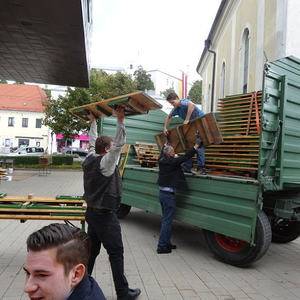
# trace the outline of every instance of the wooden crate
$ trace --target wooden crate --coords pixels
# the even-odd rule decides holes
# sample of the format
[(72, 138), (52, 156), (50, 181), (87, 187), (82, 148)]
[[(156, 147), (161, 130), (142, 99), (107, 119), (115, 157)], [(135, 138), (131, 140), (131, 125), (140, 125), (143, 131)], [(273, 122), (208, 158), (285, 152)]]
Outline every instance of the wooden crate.
[[(198, 118), (191, 120), (187, 126), (182, 124), (172, 128), (169, 131), (168, 139), (170, 144), (172, 145), (176, 153), (179, 153), (191, 148), (192, 148), (195, 143), (198, 133), (205, 147), (211, 144), (220, 144), (223, 140), (216, 121), (214, 113), (209, 113)], [(166, 141), (166, 138), (163, 132), (155, 136), (158, 147), (160, 150)]]
[(78, 117), (84, 120), (89, 120), (88, 115), (91, 111), (97, 118), (108, 117), (113, 114), (113, 110), (115, 106), (120, 106), (124, 107), (126, 116), (131, 115), (143, 114), (147, 114), (150, 110), (154, 110), (161, 109), (163, 105), (161, 105), (150, 96), (143, 92), (139, 91), (140, 92), (136, 92), (100, 101), (69, 109), (69, 111)]

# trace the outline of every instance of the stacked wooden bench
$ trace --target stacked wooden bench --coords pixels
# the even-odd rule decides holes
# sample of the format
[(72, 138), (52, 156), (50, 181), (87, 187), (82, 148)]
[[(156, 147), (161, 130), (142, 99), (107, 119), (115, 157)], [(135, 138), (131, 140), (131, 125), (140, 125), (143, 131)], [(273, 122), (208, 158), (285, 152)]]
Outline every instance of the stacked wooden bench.
[(0, 219), (16, 219), (22, 222), (29, 220), (62, 220), (66, 222), (73, 221), (80, 221), (84, 231), (85, 227), (85, 215), (86, 205), (85, 201), (80, 198), (82, 197), (67, 197), (59, 196), (55, 198), (48, 198), (32, 197), (30, 194), (27, 198), (23, 197), (7, 196), (4, 193), (0, 199)]
[(7, 175), (7, 169), (1, 168), (0, 169), (0, 182), (1, 180), (5, 180), (5, 179)]
[(223, 138), (223, 143), (219, 145), (211, 145), (207, 147), (205, 151), (206, 157), (206, 166), (212, 171), (223, 173), (232, 172), (238, 175), (255, 177), (258, 169), (259, 146), (260, 116), (262, 96), (261, 91), (247, 94), (231, 96), (218, 100), (218, 126)]
[(160, 153), (160, 152), (156, 144), (152, 143), (137, 142), (133, 145), (137, 156), (135, 160), (134, 158), (133, 161), (135, 161), (139, 162), (142, 167), (148, 167), (152, 168), (158, 166), (158, 160)]

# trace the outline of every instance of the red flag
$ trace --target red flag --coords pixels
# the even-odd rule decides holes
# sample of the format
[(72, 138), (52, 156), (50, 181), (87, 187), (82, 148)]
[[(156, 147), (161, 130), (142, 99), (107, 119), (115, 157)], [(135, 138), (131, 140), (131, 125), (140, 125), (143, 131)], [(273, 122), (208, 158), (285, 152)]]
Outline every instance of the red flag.
[(183, 71), (182, 74), (182, 85), (181, 98), (183, 98), (183, 99), (187, 98), (187, 73), (186, 75)]
[(185, 79), (184, 77), (185, 81), (184, 87), (185, 89), (184, 88), (185, 93), (184, 98), (187, 98), (187, 74), (185, 74)]
[(184, 97), (185, 93), (185, 75), (183, 71), (182, 74), (182, 87), (181, 98), (185, 98), (185, 95)]

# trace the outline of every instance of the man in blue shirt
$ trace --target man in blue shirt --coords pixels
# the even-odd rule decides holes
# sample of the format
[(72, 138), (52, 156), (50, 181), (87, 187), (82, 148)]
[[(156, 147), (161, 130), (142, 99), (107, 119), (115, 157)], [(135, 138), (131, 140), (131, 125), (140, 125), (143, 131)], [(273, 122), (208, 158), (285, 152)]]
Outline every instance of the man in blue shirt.
[[(181, 101), (176, 93), (171, 93), (167, 96), (166, 100), (174, 107), (165, 120), (164, 129), (164, 133), (167, 137), (168, 132), (167, 128), (170, 122), (171, 118), (178, 115), (180, 117), (184, 120), (183, 124), (185, 125), (189, 124), (189, 121), (204, 115), (204, 112), (197, 107), (193, 102), (188, 99), (182, 99)], [(205, 157), (204, 148), (202, 144), (197, 150), (197, 172), (200, 174), (206, 174), (205, 163)], [(191, 174), (192, 163), (192, 159), (188, 159), (184, 164), (184, 171)]]

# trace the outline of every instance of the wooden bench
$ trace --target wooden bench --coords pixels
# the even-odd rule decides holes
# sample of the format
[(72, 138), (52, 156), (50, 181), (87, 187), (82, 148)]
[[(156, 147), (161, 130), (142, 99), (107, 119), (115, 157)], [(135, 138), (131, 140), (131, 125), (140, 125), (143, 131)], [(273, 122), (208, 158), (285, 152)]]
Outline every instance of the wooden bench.
[(247, 94), (230, 96), (219, 100), (218, 105), (218, 126), (223, 138), (223, 144), (207, 146), (205, 150), (206, 160), (206, 165), (209, 170), (214, 170), (228, 172), (237, 172), (241, 175), (255, 177), (258, 170), (259, 148), (259, 127), (262, 96), (262, 92), (256, 92)]
[(82, 230), (85, 230), (85, 218), (86, 204), (84, 200), (64, 199), (49, 198), (39, 197), (33, 197), (29, 195), (27, 198), (23, 197), (5, 196), (0, 199), (0, 219), (16, 219), (22, 222), (29, 220), (62, 220), (68, 223), (71, 221), (80, 221), (81, 223)]
[(160, 153), (160, 152), (157, 145), (152, 143), (138, 142), (137, 142), (133, 145), (136, 152), (137, 158), (132, 160), (139, 162), (142, 167), (150, 167), (150, 168), (154, 167), (158, 167), (158, 160)]

